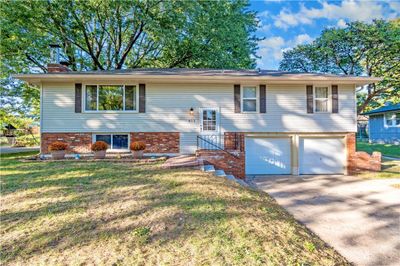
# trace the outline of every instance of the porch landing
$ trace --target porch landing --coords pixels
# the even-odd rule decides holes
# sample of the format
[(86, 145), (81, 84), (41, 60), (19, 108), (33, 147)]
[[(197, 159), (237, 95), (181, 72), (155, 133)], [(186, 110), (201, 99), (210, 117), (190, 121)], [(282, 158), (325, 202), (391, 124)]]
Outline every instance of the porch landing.
[(167, 169), (171, 168), (175, 168), (194, 167), (202, 167), (204, 162), (203, 159), (199, 158), (194, 155), (180, 155), (182, 156), (173, 157), (166, 160), (162, 167)]

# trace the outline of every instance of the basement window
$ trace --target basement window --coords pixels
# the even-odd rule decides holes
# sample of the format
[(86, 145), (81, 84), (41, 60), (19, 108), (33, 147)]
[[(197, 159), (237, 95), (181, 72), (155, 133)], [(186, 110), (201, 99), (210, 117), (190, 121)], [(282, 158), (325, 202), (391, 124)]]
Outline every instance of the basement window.
[(94, 141), (103, 141), (107, 143), (109, 147), (107, 148), (110, 150), (128, 150), (129, 140), (129, 135), (127, 134), (123, 134), (117, 133), (119, 134), (95, 134), (94, 139)]

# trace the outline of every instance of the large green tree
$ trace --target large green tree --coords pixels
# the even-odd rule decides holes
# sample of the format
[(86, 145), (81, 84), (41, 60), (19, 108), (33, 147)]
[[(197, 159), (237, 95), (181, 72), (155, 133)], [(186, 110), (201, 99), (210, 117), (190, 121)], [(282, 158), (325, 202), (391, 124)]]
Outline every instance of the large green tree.
[(366, 88), (359, 89), (357, 97), (358, 99), (358, 113), (380, 106), (387, 101), (396, 103), (400, 101), (400, 19), (392, 21), (377, 20), (370, 23), (354, 22), (350, 23), (344, 28), (330, 28), (323, 31), (320, 37), (310, 44), (297, 46), (291, 50), (284, 52), (283, 59), (280, 64), (280, 69), (293, 71), (329, 73), (349, 75), (364, 75), (382, 77), (382, 81), (376, 84), (371, 84)]
[(30, 1), (2, 1), (0, 8), (1, 40), (0, 50), (2, 57), (1, 71), (2, 75), (1, 87), (2, 103), (12, 107), (17, 107), (18, 111), (25, 110), (21, 106), (30, 107), (38, 101), (38, 91), (28, 86), (10, 79), (9, 73), (47, 72), (47, 64), (50, 60), (49, 44), (59, 44), (62, 48), (62, 60), (67, 62), (72, 70), (102, 70), (147, 67), (170, 68), (177, 67), (200, 68), (255, 68), (255, 52), (258, 40), (254, 35), (257, 25), (256, 14), (248, 10), (248, 0), (199, 1), (151, 0), (46, 0)]

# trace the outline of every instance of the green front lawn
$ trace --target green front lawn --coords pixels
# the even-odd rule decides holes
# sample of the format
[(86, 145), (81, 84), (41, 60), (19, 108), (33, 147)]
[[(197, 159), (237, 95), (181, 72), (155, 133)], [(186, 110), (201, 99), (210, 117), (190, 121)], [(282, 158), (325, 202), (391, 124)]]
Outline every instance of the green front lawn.
[(357, 141), (357, 143), (356, 147), (357, 151), (364, 151), (370, 154), (372, 154), (372, 152), (377, 151), (381, 152), (382, 154), (383, 155), (391, 157), (395, 157), (400, 158), (400, 147), (399, 145), (385, 144), (371, 144), (367, 142), (365, 142)]
[(367, 178), (400, 178), (400, 160), (389, 160), (383, 159), (382, 162), (382, 170), (379, 172), (367, 171), (357, 174), (358, 177)]
[(248, 189), (226, 180), (197, 170), (188, 169), (168, 170), (162, 169), (158, 163), (144, 165), (128, 163), (71, 161), (65, 162), (21, 162), (13, 155), (7, 155), (1, 159), (1, 227), (2, 245), (1, 264), (40, 265), (80, 265), (93, 264), (118, 265), (347, 265), (346, 260), (298, 222), (265, 193)]

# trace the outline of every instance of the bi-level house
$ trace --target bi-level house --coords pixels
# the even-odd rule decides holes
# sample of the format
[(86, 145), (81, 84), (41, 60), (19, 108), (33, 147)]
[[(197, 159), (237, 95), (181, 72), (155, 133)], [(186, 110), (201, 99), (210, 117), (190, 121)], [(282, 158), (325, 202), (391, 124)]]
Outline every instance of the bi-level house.
[(355, 87), (377, 82), (380, 78), (258, 70), (171, 69), (141, 69), (106, 71), (73, 72), (58, 64), (51, 64), (47, 74), (21, 74), (14, 77), (41, 87), (41, 153), (48, 154), (48, 145), (57, 139), (69, 143), (70, 153), (90, 153), (90, 145), (98, 139), (108, 142), (111, 152), (127, 152), (131, 141), (142, 140), (148, 145), (144, 153), (176, 155), (196, 153), (219, 159), (220, 166), (240, 177), (248, 175), (285, 174), (346, 174), (352, 165), (352, 154), (355, 154), (356, 104)]

